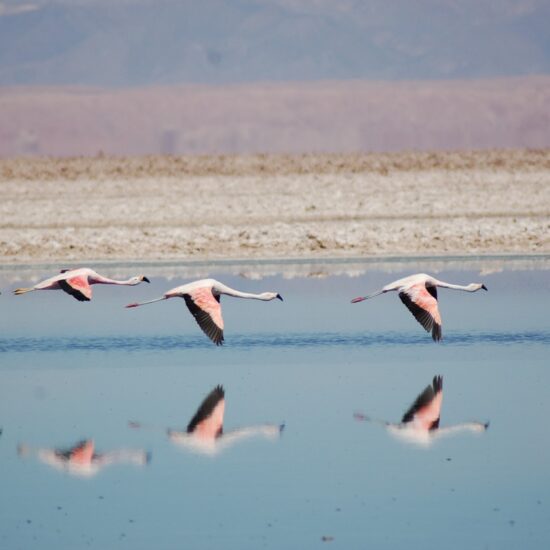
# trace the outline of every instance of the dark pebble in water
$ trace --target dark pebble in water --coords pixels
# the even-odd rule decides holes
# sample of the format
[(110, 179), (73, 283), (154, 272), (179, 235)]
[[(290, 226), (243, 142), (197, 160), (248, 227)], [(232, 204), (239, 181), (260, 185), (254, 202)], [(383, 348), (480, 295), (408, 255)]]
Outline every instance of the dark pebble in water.
[(62, 510), (62, 507), (61, 506), (57, 506), (57, 510)]
[(510, 520), (509, 519), (508, 524), (513, 527), (515, 524), (516, 523), (515, 520)]
[(128, 523), (134, 523), (134, 520), (132, 519), (127, 520), (130, 522)]
[(26, 522), (27, 524), (31, 524), (32, 522), (32, 520), (31, 519), (27, 519)]
[(336, 508), (336, 511), (339, 512), (341, 511), (341, 508), (337, 507), (339, 508)]
[(97, 497), (99, 498), (98, 499), (102, 500), (105, 498), (101, 495)]
[(330, 542), (334, 540), (334, 537), (332, 536), (325, 535), (321, 537), (321, 540), (324, 542)]
[(446, 459), (447, 463), (448, 462), (452, 461), (452, 458), (448, 457)]

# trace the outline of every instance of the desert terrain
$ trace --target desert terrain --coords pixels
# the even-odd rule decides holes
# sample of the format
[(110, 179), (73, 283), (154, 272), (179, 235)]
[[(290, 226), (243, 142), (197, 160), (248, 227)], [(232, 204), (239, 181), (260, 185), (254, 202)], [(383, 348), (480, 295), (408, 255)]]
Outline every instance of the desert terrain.
[(354, 258), (365, 257), (506, 254), (538, 254), (550, 252), (550, 150), (504, 150), (479, 152), (375, 154), (366, 155), (236, 156), (181, 157), (161, 156), (125, 158), (106, 157), (61, 159), (31, 158), (0, 160), (0, 257), (3, 264), (39, 262), (76, 262), (108, 260), (217, 260), (299, 258)]
[(550, 148), (550, 75), (534, 76), (464, 80), (383, 82), (359, 80), (310, 82), (251, 83), (220, 86), (190, 85), (108, 89), (72, 86), (0, 87), (0, 158), (23, 156), (95, 156), (99, 153), (117, 156), (137, 156), (149, 154), (169, 154), (173, 155), (354, 153), (358, 151), (381, 152), (393, 151), (472, 150), (494, 148)]

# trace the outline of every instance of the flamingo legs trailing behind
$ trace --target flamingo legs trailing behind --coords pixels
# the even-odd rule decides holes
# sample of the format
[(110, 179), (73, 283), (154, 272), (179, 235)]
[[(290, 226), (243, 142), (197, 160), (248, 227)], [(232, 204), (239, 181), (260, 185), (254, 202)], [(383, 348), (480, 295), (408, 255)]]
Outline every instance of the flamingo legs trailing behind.
[(96, 454), (94, 440), (88, 439), (79, 442), (68, 449), (58, 448), (32, 448), (21, 443), (18, 447), (18, 454), (22, 457), (35, 454), (40, 461), (55, 468), (77, 476), (90, 477), (95, 475), (106, 466), (113, 464), (129, 464), (144, 465), (150, 463), (150, 454), (143, 450), (125, 449), (119, 449)]
[[(205, 397), (195, 414), (189, 422), (185, 431), (167, 429), (166, 432), (170, 440), (175, 444), (189, 450), (212, 456), (240, 441), (253, 437), (259, 436), (269, 439), (274, 439), (280, 436), (284, 428), (284, 424), (264, 424), (245, 427), (226, 432), (223, 428), (225, 405), (225, 393), (223, 387), (218, 385)], [(129, 426), (133, 428), (139, 428), (148, 427), (136, 422), (129, 422)]]
[(241, 298), (268, 301), (275, 299), (283, 300), (279, 293), (273, 292), (266, 292), (259, 294), (254, 294), (237, 291), (213, 279), (202, 279), (180, 286), (168, 291), (161, 297), (141, 303), (132, 303), (125, 307), (132, 308), (176, 297), (183, 298), (189, 310), (204, 333), (217, 345), (222, 345), (224, 338), (223, 332), (224, 324), (221, 312), (220, 298), (222, 294)]
[(473, 422), (468, 422), (441, 428), (440, 423), (440, 417), (443, 394), (443, 380), (441, 376), (434, 376), (431, 386), (429, 385), (419, 394), (414, 402), (403, 416), (400, 423), (392, 423), (373, 419), (361, 413), (355, 413), (354, 417), (360, 421), (372, 421), (382, 424), (393, 435), (408, 442), (428, 447), (436, 438), (465, 431), (478, 433), (483, 432), (488, 428), (489, 423)]
[(91, 285), (98, 284), (106, 284), (132, 286), (138, 285), (142, 282), (150, 282), (148, 278), (142, 275), (133, 277), (127, 280), (116, 280), (107, 278), (97, 273), (89, 268), (81, 268), (72, 270), (62, 270), (59, 275), (54, 276), (28, 288), (19, 288), (14, 290), (14, 294), (18, 295), (37, 290), (56, 290), (60, 289), (69, 294), (79, 301), (90, 301), (92, 297), (92, 292)]
[(440, 281), (426, 274), (416, 274), (398, 280), (391, 283), (374, 293), (366, 296), (354, 298), (351, 302), (357, 303), (390, 291), (397, 291), (401, 300), (427, 332), (431, 331), (434, 342), (442, 339), (442, 324), (437, 301), (437, 287), (461, 290), (468, 292), (475, 292), (481, 289), (487, 290), (486, 285), (479, 283), (472, 283), (465, 286), (452, 284)]

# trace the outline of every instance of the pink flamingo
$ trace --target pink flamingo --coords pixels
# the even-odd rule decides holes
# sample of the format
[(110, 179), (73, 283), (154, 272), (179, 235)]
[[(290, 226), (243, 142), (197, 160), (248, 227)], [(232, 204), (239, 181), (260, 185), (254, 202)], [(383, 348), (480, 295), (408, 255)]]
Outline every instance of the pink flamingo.
[(57, 275), (38, 283), (32, 287), (15, 289), (14, 294), (18, 295), (37, 290), (55, 290), (60, 289), (69, 294), (79, 301), (90, 301), (92, 297), (92, 292), (91, 285), (96, 284), (105, 284), (134, 286), (144, 282), (150, 283), (148, 278), (142, 275), (133, 277), (127, 280), (116, 280), (107, 278), (97, 273), (89, 268), (81, 268), (72, 270), (64, 269)]
[[(170, 441), (182, 447), (204, 454), (215, 455), (237, 442), (255, 436), (262, 436), (269, 439), (274, 439), (282, 433), (285, 425), (268, 424), (249, 426), (227, 432), (223, 429), (225, 406), (225, 393), (222, 386), (218, 385), (206, 396), (187, 426), (186, 431), (166, 430)], [(137, 422), (129, 422), (130, 428), (148, 428)]]
[(24, 444), (18, 445), (18, 455), (23, 457), (34, 453), (41, 462), (70, 474), (80, 476), (93, 476), (106, 466), (117, 463), (132, 463), (138, 465), (144, 465), (150, 463), (150, 454), (143, 450), (121, 449), (100, 453), (95, 453), (95, 445), (93, 439), (86, 439), (67, 449), (59, 448), (33, 448)]
[(437, 301), (437, 287), (461, 290), (469, 292), (475, 292), (481, 289), (487, 290), (486, 285), (479, 283), (472, 283), (466, 286), (452, 284), (440, 281), (426, 274), (415, 274), (390, 283), (374, 293), (363, 297), (354, 298), (351, 302), (357, 303), (390, 291), (398, 291), (400, 299), (424, 328), (428, 332), (432, 332), (433, 341), (439, 341), (442, 337), (441, 325), (442, 324)]
[(161, 297), (141, 303), (132, 303), (125, 307), (132, 308), (176, 297), (184, 298), (189, 310), (204, 333), (217, 345), (222, 345), (224, 338), (223, 334), (224, 324), (221, 312), (220, 297), (223, 294), (235, 297), (268, 301), (275, 299), (283, 300), (280, 294), (273, 292), (266, 292), (259, 294), (246, 293), (235, 290), (213, 279), (203, 279), (182, 285), (168, 291)]
[(397, 424), (379, 420), (373, 419), (361, 413), (355, 413), (355, 419), (361, 421), (372, 421), (380, 423), (386, 427), (390, 433), (404, 440), (429, 447), (435, 438), (456, 433), (461, 431), (484, 432), (488, 427), (490, 423), (468, 422), (440, 428), (440, 417), (443, 394), (443, 380), (441, 376), (434, 376), (432, 384), (427, 386), (418, 396), (414, 402), (403, 416), (401, 422)]

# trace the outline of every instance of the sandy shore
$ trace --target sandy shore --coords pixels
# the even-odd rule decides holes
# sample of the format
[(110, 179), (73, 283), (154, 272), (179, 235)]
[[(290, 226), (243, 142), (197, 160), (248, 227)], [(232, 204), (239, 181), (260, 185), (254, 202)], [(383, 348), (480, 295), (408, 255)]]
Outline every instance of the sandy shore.
[(3, 263), (96, 261), (100, 260), (194, 260), (409, 256), (550, 253), (550, 150), (428, 154), (217, 157), (163, 157), (0, 160), (0, 256)]

